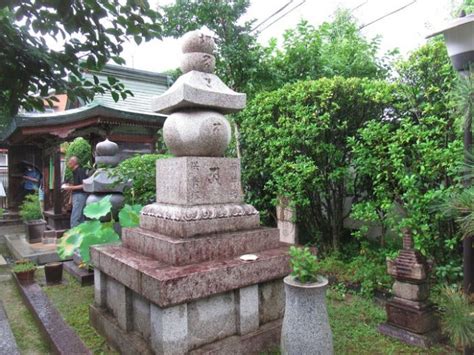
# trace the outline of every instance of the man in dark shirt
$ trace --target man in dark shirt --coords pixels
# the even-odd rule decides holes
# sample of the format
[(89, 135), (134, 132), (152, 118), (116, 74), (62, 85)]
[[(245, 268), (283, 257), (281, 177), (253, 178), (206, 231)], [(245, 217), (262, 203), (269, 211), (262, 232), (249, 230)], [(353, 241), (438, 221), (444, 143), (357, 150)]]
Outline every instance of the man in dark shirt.
[(72, 228), (84, 222), (85, 218), (83, 214), (83, 210), (85, 206), (86, 202), (87, 196), (83, 189), (83, 180), (87, 178), (87, 173), (85, 169), (80, 166), (79, 162), (77, 157), (71, 156), (68, 162), (68, 166), (72, 171), (73, 176), (73, 180), (72, 184), (64, 184), (62, 189), (72, 191), (72, 209), (70, 221), (71, 227)]

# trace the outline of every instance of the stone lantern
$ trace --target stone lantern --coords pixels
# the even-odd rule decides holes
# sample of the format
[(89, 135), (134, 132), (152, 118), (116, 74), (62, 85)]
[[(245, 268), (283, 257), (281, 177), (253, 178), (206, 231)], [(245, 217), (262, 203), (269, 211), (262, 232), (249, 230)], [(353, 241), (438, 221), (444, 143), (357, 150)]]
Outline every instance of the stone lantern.
[[(444, 35), (446, 46), (454, 68), (462, 75), (469, 76), (471, 71), (470, 69), (474, 62), (474, 13), (467, 16), (463, 14), (459, 18), (454, 20), (444, 28), (429, 35), (428, 37), (432, 37), (440, 34)], [(473, 236), (466, 236), (463, 241), (463, 268), (464, 280), (463, 285), (464, 291), (467, 295), (474, 293), (474, 250), (473, 245), (474, 241)], [(466, 124), (464, 127), (464, 142), (465, 162), (469, 167), (472, 148), (472, 112), (469, 108), (466, 114)], [(465, 174), (464, 183), (465, 188), (471, 186), (471, 172), (469, 171)]]

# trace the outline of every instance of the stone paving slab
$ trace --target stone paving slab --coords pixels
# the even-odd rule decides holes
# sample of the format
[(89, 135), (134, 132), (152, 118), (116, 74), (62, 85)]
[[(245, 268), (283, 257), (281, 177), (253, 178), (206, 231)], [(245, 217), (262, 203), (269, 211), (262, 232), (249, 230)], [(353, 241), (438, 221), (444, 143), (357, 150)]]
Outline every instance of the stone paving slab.
[(84, 344), (78, 336), (65, 322), (57, 310), (37, 283), (20, 283), (16, 277), (13, 277), (28, 308), (30, 309), (40, 328), (45, 335), (54, 353), (59, 354), (93, 354)]
[(5, 235), (6, 243), (12, 255), (17, 259), (28, 259), (40, 265), (52, 262), (62, 261), (56, 252), (56, 244), (49, 244), (37, 243), (31, 244), (26, 240), (25, 235), (21, 234), (11, 234), (9, 235)]
[(11, 355), (20, 355), (16, 342), (10, 327), (6, 313), (3, 307), (2, 301), (0, 299), (0, 354)]

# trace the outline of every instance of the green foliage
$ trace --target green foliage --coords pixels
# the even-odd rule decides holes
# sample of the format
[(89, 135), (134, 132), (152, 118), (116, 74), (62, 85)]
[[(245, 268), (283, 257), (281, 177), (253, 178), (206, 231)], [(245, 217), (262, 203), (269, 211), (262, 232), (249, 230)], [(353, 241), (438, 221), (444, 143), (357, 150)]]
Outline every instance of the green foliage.
[[(114, 220), (102, 223), (99, 219), (111, 214), (112, 208), (110, 201), (110, 194), (99, 201), (88, 205), (84, 209), (84, 215), (93, 220), (88, 220), (69, 230), (64, 234), (57, 246), (57, 252), (62, 260), (73, 255), (75, 250), (79, 250), (81, 257), (86, 265), (90, 260), (90, 246), (115, 242), (121, 239), (114, 229)], [(137, 205), (131, 206), (125, 205), (119, 213), (119, 220), (121, 227), (134, 227), (138, 226), (139, 218), (139, 214), (141, 210), (141, 206)]]
[(474, 346), (474, 306), (469, 301), (466, 295), (460, 290), (458, 290), (445, 286), (439, 295), (436, 300), (441, 312), (441, 319), (442, 329), (449, 337), (455, 346), (469, 347)]
[(316, 242), (320, 249), (331, 245), (337, 249), (343, 233), (344, 211), (344, 199), (348, 196), (362, 193), (353, 180), (350, 166), (352, 158), (347, 142), (368, 120), (381, 118), (387, 105), (392, 99), (394, 87), (382, 81), (354, 78), (335, 77), (330, 79), (326, 78), (287, 85), (278, 90), (258, 95), (237, 118), (240, 124), (242, 155), (242, 173), (247, 199), (261, 212), (263, 220), (268, 224), (278, 196), (286, 198), (298, 209), (297, 218), (302, 242)]
[(19, 273), (26, 272), (34, 270), (36, 270), (37, 266), (32, 262), (28, 262), (24, 263), (16, 264), (12, 269), (14, 273)]
[(36, 193), (25, 195), (25, 198), (21, 204), (19, 208), (19, 213), (23, 221), (28, 222), (28, 221), (39, 220), (43, 218), (41, 207), (39, 200), (39, 196), (38, 193)]
[(404, 228), (410, 228), (414, 236), (416, 248), (426, 255), (433, 256), (440, 266), (453, 258), (458, 258), (455, 247), (460, 239), (452, 220), (446, 220), (440, 210), (434, 210), (432, 206), (460, 187), (459, 167), (462, 162), (462, 143), (454, 125), (458, 118), (451, 95), (455, 82), (455, 75), (443, 44), (435, 41), (427, 44), (412, 54), (408, 60), (398, 64), (400, 86), (398, 92), (399, 98), (391, 113), (391, 120), (372, 120), (359, 130), (357, 135), (349, 138), (355, 174), (367, 191), (352, 209), (352, 218), (362, 221), (366, 224), (356, 235), (363, 238), (368, 226), (376, 222), (383, 226), (382, 244), (389, 231), (399, 232)]
[[(124, 98), (131, 94), (118, 80), (107, 84), (100, 84), (95, 76), (93, 82), (84, 79), (82, 74), (84, 70), (100, 70), (110, 59), (119, 64), (124, 64), (124, 60), (119, 56), (123, 49), (123, 43), (132, 38), (137, 44), (160, 36), (159, 14), (151, 8), (147, 1), (133, 1), (105, 0), (89, 1), (75, 0), (53, 1), (10, 1), (3, 1), (0, 7), (0, 39), (2, 71), (0, 75), (0, 107), (6, 116), (13, 116), (21, 106), (27, 110), (44, 110), (44, 98), (50, 101), (56, 100), (49, 97), (51, 91), (58, 93), (66, 93), (73, 102), (77, 97), (88, 101), (92, 99), (95, 93), (111, 92), (114, 99)], [(50, 49), (45, 41), (49, 37), (57, 39), (63, 45), (61, 50)]]
[(311, 251), (308, 247), (301, 248), (293, 246), (291, 246), (289, 250), (290, 257), (290, 265), (292, 270), (291, 275), (295, 277), (295, 279), (302, 283), (309, 283), (316, 282), (318, 274), (319, 269), (318, 267), (317, 258)]
[(66, 165), (70, 157), (75, 156), (78, 158), (79, 165), (84, 168), (90, 168), (91, 166), (92, 152), (92, 148), (88, 141), (81, 137), (79, 137), (67, 145), (65, 156), (66, 166), (65, 177), (65, 181), (72, 181), (72, 173), (71, 169)]
[(83, 212), (84, 214), (87, 218), (96, 219), (98, 220), (102, 217), (104, 217), (110, 213), (112, 208), (112, 204), (110, 202), (111, 195), (107, 195), (99, 201), (94, 203), (89, 204), (85, 207)]
[(138, 204), (145, 205), (155, 201), (156, 187), (156, 160), (169, 157), (169, 155), (159, 154), (143, 154), (127, 159), (122, 162), (115, 168), (111, 171), (111, 175), (118, 178), (122, 182), (126, 182), (131, 181), (131, 186), (125, 189), (124, 194), (126, 203), (131, 204)]

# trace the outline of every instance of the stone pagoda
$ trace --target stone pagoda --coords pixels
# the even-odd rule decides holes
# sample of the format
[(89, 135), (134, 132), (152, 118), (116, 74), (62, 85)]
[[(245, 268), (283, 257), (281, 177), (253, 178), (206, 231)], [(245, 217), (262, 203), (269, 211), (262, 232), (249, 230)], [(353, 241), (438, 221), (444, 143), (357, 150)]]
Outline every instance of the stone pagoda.
[[(124, 203), (123, 191), (127, 184), (118, 182), (118, 179), (109, 175), (110, 169), (118, 165), (120, 161), (119, 148), (115, 142), (106, 139), (97, 144), (95, 150), (95, 163), (98, 168), (92, 176), (83, 181), (83, 190), (89, 193), (86, 204), (97, 202), (106, 196), (111, 195), (110, 201), (113, 207), (113, 213), (116, 220), (118, 212)], [(83, 261), (77, 249), (73, 256), (73, 260), (64, 263), (64, 267), (67, 272), (77, 279), (81, 286), (90, 285), (94, 282), (94, 273), (86, 267), (81, 267)], [(103, 220), (110, 220), (110, 216), (106, 216)], [(116, 229), (118, 230), (119, 226), (117, 222)]]
[(231, 136), (231, 128), (224, 114), (239, 111), (245, 107), (246, 96), (230, 89), (213, 73), (215, 64), (213, 39), (196, 30), (184, 36), (182, 48), (184, 55), (181, 67), (183, 74), (165, 94), (153, 99), (153, 111), (169, 114), (164, 127), (164, 140), (174, 157), (156, 161), (157, 192), (156, 203), (143, 207), (139, 228), (122, 230), (122, 244), (93, 247), (91, 251), (92, 262), (95, 267), (95, 302), (90, 309), (91, 324), (122, 353), (191, 354), (236, 354), (257, 353), (279, 346), (279, 342), (284, 305), (283, 277), (290, 273), (288, 244), (279, 243), (279, 229), (259, 227), (259, 214), (254, 207), (243, 202), (239, 159), (223, 157)]
[(413, 238), (409, 230), (405, 230), (403, 240), (403, 248), (396, 259), (392, 261), (388, 261), (388, 273), (395, 278), (395, 282), (393, 286), (393, 298), (387, 302), (386, 306), (387, 318), (387, 322), (380, 325), (378, 329), (382, 334), (396, 338), (411, 345), (426, 347), (431, 346), (436, 340), (438, 336), (438, 324), (435, 314), (435, 308), (428, 302), (429, 292), (429, 285), (428, 281), (429, 267), (426, 260), (413, 246)]

